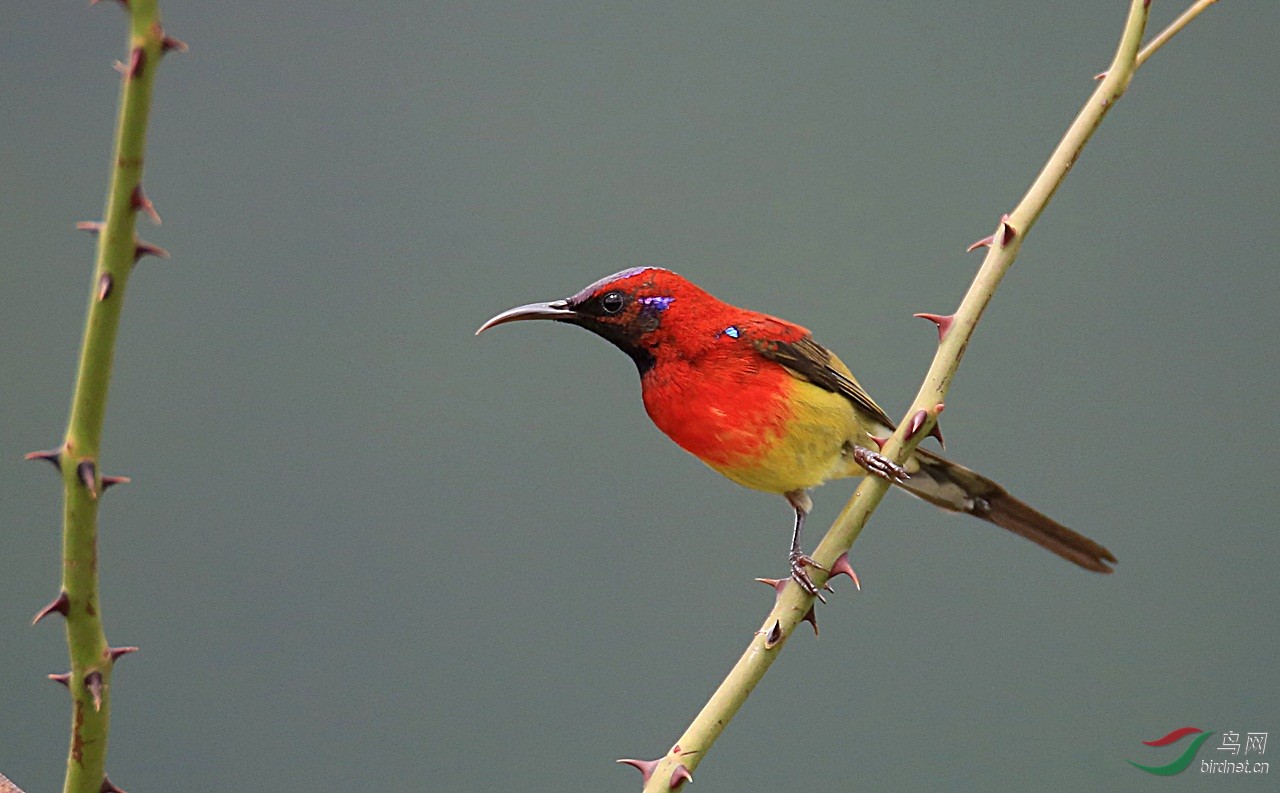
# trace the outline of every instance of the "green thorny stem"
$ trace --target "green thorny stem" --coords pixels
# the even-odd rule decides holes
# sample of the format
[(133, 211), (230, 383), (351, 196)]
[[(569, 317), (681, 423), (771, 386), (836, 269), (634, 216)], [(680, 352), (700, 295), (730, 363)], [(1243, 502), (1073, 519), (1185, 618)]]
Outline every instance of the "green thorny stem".
[(69, 686), (73, 707), (64, 793), (92, 793), (114, 789), (105, 775), (113, 666), (118, 657), (137, 648), (111, 648), (107, 642), (101, 618), (98, 588), (97, 527), (98, 497), (106, 486), (126, 479), (101, 475), (100, 446), (118, 326), (128, 280), (136, 260), (143, 255), (167, 255), (160, 249), (139, 241), (135, 233), (136, 213), (141, 209), (156, 215), (141, 188), (146, 132), (156, 67), (165, 51), (186, 46), (163, 33), (156, 0), (121, 0), (130, 17), (127, 59), (116, 66), (123, 76), (110, 184), (103, 223), (82, 223), (80, 227), (98, 233), (96, 260), (75, 389), (64, 444), (50, 453), (32, 453), (59, 465), (65, 490), (62, 591), (37, 620), (56, 610), (65, 616), (71, 671), (65, 676), (51, 676)]
[[(1151, 0), (1132, 0), (1114, 61), (1019, 204), (1002, 220), (993, 236), (975, 245), (990, 247), (982, 265), (949, 325), (940, 322), (941, 340), (935, 358), (914, 401), (898, 429), (883, 447), (883, 454), (901, 465), (935, 425), (956, 371), (978, 321), (1001, 280), (1013, 262), (1027, 233), (1038, 219), (1105, 115), (1124, 93), (1138, 65), (1137, 59)], [(637, 766), (645, 776), (644, 791), (655, 793), (675, 789), (690, 776), (777, 657), (783, 646), (813, 607), (814, 599), (792, 582), (783, 589), (766, 619), (747, 649), (687, 729), (664, 757), (649, 762), (625, 761)], [(890, 486), (884, 478), (867, 476), (812, 555), (823, 568), (831, 569), (841, 554), (847, 552)], [(1213, 1), (1199, 0), (1147, 49), (1149, 54)], [(813, 582), (821, 588), (828, 574), (815, 570)]]

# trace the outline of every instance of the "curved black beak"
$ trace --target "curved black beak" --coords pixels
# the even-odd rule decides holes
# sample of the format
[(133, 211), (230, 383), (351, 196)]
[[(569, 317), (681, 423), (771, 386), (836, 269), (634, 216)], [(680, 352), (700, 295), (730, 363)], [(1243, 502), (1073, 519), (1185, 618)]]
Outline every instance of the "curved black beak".
[(516, 321), (541, 319), (546, 320), (564, 320), (577, 317), (577, 312), (570, 308), (568, 301), (563, 299), (554, 301), (526, 304), (509, 309), (493, 317), (487, 321), (476, 331), (476, 336), (494, 326)]

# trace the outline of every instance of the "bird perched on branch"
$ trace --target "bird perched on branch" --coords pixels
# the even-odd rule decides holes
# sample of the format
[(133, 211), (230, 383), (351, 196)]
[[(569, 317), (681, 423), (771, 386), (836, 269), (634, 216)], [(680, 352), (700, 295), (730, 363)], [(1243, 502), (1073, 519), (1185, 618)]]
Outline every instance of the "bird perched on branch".
[(811, 595), (818, 593), (806, 569), (818, 565), (800, 549), (800, 536), (811, 502), (807, 491), (831, 479), (871, 474), (885, 477), (899, 487), (943, 509), (973, 515), (1026, 538), (1087, 570), (1108, 574), (1116, 560), (1108, 549), (1038, 512), (986, 477), (926, 450), (918, 449), (901, 468), (877, 451), (895, 425), (836, 356), (813, 340), (809, 330), (786, 321), (725, 303), (675, 273), (653, 266), (625, 270), (597, 281), (566, 299), (517, 306), (486, 321), (476, 334), (501, 324), (524, 320), (550, 320), (581, 326), (614, 344), (632, 359), (640, 372), (644, 405), (654, 424), (680, 446), (729, 479), (750, 488), (785, 496), (795, 513), (789, 557), (791, 576)]

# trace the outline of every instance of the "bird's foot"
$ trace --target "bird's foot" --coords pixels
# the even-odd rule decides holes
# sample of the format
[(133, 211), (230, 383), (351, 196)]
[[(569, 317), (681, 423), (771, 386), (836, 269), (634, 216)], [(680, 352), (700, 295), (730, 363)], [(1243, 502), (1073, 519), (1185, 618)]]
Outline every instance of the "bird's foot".
[(879, 453), (861, 446), (854, 445), (853, 450), (854, 461), (871, 473), (900, 484), (905, 482), (911, 477), (906, 470)]
[(790, 553), (789, 558), (791, 577), (809, 595), (817, 598), (825, 603), (825, 599), (805, 569), (810, 567), (826, 572), (826, 568), (817, 563), (813, 558), (794, 548)]

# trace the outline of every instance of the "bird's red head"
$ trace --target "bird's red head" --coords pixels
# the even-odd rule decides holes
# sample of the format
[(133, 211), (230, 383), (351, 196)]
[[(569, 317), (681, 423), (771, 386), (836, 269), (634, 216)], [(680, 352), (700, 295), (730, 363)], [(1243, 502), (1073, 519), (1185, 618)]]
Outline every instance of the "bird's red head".
[(640, 267), (621, 271), (591, 284), (569, 298), (519, 306), (501, 313), (484, 323), (476, 334), (497, 325), (520, 320), (545, 319), (575, 324), (591, 331), (614, 344), (629, 355), (643, 374), (656, 362), (657, 351), (665, 344), (679, 344), (682, 338), (681, 329), (726, 305), (674, 272), (656, 267)]

